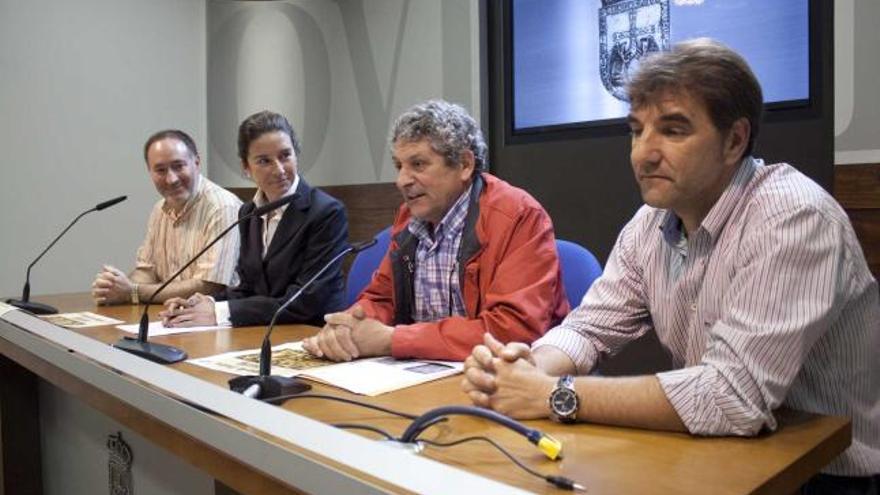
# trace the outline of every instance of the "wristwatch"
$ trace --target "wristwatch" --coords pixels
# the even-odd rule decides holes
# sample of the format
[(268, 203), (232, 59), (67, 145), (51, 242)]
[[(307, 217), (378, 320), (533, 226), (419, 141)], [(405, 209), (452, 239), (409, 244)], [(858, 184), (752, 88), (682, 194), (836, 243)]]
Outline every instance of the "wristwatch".
[(555, 388), (554, 388), (549, 397), (549, 405), (552, 419), (562, 423), (571, 423), (575, 422), (580, 405), (580, 401), (575, 391), (574, 384), (574, 377), (570, 375), (565, 375), (560, 377)]

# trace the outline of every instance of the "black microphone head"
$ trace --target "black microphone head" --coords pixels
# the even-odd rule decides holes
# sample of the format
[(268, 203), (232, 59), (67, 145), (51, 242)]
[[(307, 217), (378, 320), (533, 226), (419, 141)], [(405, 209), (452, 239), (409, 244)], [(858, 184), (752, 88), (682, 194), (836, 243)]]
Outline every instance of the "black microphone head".
[(127, 196), (122, 196), (105, 201), (96, 205), (95, 210), (100, 211), (115, 205), (127, 199)]
[(350, 244), (351, 252), (355, 254), (367, 249), (375, 245), (379, 241), (375, 238), (358, 243)]
[(267, 203), (257, 208), (251, 212), (250, 216), (261, 216), (265, 214), (278, 208), (288, 204), (294, 200), (295, 194), (291, 194), (277, 200)]

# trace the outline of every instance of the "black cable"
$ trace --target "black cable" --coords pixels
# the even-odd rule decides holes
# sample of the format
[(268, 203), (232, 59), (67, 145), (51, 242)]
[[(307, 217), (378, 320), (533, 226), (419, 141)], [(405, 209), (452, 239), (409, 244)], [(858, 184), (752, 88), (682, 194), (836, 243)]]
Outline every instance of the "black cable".
[(452, 415), (465, 415), (481, 417), (506, 427), (524, 436), (533, 443), (537, 444), (543, 435), (540, 431), (530, 428), (515, 420), (491, 410), (470, 406), (443, 406), (431, 410), (423, 414), (414, 420), (401, 436), (401, 441), (405, 443), (412, 442), (426, 429), (436, 423), (436, 419)]
[(423, 439), (417, 441), (436, 447), (450, 447), (473, 441), (482, 441), (492, 445), (515, 464), (522, 469), (534, 476), (544, 479), (546, 477), (539, 472), (525, 465), (499, 444), (490, 438), (483, 436), (471, 436), (449, 442), (440, 442)]
[(426, 421), (420, 430), (420, 433), (437, 424), (445, 422), (450, 419), (447, 417), (437, 417), (430, 420)]
[(341, 429), (357, 429), (369, 431), (382, 435), (386, 439), (392, 441), (396, 440), (393, 436), (386, 431), (379, 428), (367, 425), (350, 423), (337, 423), (331, 425)]
[(269, 399), (265, 399), (265, 402), (278, 405), (282, 404), (288, 400), (295, 399), (320, 399), (337, 401), (383, 412), (400, 417), (413, 420), (419, 416), (393, 410), (388, 408), (341, 397), (323, 394), (308, 393), (306, 394), (298, 394), (284, 395)]
[[(442, 416), (434, 413), (454, 413), (475, 415), (494, 420), (497, 413), (488, 411), (484, 414), (475, 414), (463, 407), (450, 406), (433, 410), (420, 416), (404, 413), (380, 406), (341, 397), (323, 394), (298, 394), (294, 395), (285, 395), (264, 400), (265, 402), (275, 404), (282, 404), (288, 400), (305, 398), (329, 400), (341, 402), (383, 412), (400, 417), (415, 420), (399, 440), (384, 430), (374, 426), (351, 423), (336, 423), (331, 426), (343, 429), (358, 429), (372, 432), (381, 435), (387, 440), (409, 443), (421, 442), (436, 447), (450, 447), (472, 441), (484, 441), (493, 446), (516, 465), (528, 473), (544, 480), (559, 488), (569, 490), (585, 490), (585, 488), (567, 477), (552, 475), (544, 475), (530, 468), (516, 458), (499, 444), (490, 438), (482, 436), (467, 437), (450, 442), (440, 442), (422, 439), (417, 439), (419, 435), (432, 426), (441, 422), (447, 421), (448, 417)], [(216, 414), (216, 412), (183, 399), (178, 400), (205, 412)], [(517, 423), (518, 427), (513, 429), (521, 433), (523, 429), (533, 435), (537, 432)], [(509, 420), (502, 423), (509, 427), (508, 422), (517, 422), (504, 418)]]
[(583, 486), (564, 476), (552, 475), (545, 475), (527, 466), (519, 460), (499, 444), (490, 438), (483, 436), (471, 436), (449, 442), (440, 442), (422, 439), (418, 441), (431, 446), (438, 447), (450, 447), (473, 441), (481, 441), (486, 442), (493, 446), (516, 465), (528, 473), (544, 480), (561, 489), (587, 491)]

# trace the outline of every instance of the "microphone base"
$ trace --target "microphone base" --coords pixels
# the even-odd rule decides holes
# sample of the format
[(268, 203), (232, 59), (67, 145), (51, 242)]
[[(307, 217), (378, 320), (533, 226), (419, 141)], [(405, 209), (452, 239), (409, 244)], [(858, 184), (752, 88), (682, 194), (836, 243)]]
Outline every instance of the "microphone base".
[(131, 353), (148, 360), (163, 364), (170, 364), (182, 361), (187, 358), (186, 352), (181, 349), (171, 346), (145, 341), (143, 342), (131, 337), (125, 337), (115, 343), (112, 347)]
[(14, 299), (7, 299), (6, 303), (19, 308), (32, 314), (39, 315), (57, 314), (58, 310), (51, 306), (37, 302), (16, 300)]
[(260, 385), (260, 390), (256, 398), (260, 400), (265, 400), (287, 395), (294, 395), (305, 392), (311, 389), (310, 385), (298, 379), (272, 375), (274, 376), (241, 376), (230, 379), (228, 383), (232, 391), (241, 393), (252, 385), (256, 384)]

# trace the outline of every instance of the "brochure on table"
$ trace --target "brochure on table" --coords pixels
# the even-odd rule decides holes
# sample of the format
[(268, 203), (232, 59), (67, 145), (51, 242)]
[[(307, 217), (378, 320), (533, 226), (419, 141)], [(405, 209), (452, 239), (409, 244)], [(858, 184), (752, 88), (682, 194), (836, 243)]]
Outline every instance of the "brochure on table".
[(41, 316), (39, 317), (53, 324), (67, 328), (75, 329), (118, 324), (124, 321), (93, 313), (94, 312), (83, 311), (85, 312), (73, 312)]
[[(399, 360), (389, 357), (365, 358), (349, 362), (337, 363), (314, 357), (302, 348), (301, 341), (273, 346), (272, 374), (289, 377), (297, 376), (318, 381), (364, 395), (373, 396), (457, 374), (463, 370), (463, 363), (459, 362), (428, 360)], [(255, 375), (259, 373), (259, 349), (243, 350), (208, 357), (188, 360), (189, 363), (216, 370), (241, 375)]]

